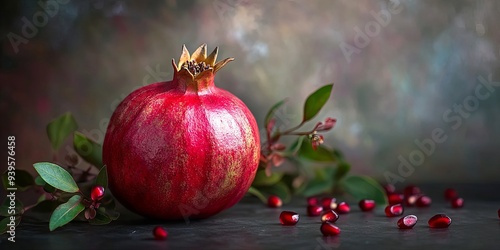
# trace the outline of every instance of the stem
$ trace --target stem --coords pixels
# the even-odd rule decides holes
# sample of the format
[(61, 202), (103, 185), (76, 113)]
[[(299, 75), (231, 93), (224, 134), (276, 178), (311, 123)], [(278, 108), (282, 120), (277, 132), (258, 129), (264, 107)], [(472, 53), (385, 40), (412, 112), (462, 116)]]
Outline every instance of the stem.
[(36, 203), (29, 206), (25, 207), (24, 206), (22, 213), (24, 213), (30, 209), (38, 205), (40, 203)]
[(283, 136), (290, 135), (295, 135), (299, 136), (312, 134), (314, 131), (314, 130), (310, 131), (302, 132), (298, 132), (292, 133), (282, 134)]
[(316, 128), (316, 126), (313, 130), (305, 132), (295, 132), (294, 134), (294, 131), (300, 128), (304, 123), (304, 121), (301, 122), (301, 123), (296, 126), (282, 132), (278, 132), (271, 137), (268, 132), (267, 135), (267, 141), (266, 141), (262, 144), (267, 146), (265, 147), (269, 150), (267, 151), (271, 151), (271, 145), (269, 142), (272, 138), (276, 137), (279, 138), (280, 136), (295, 135), (300, 136), (304, 135), (308, 135), (314, 132)]
[(267, 200), (265, 196), (256, 189), (254, 187), (250, 187), (248, 191), (247, 192), (255, 196), (260, 199), (263, 203), (267, 203)]
[(280, 135), (286, 135), (296, 130), (301, 127), (304, 123), (304, 122), (303, 120), (300, 124), (285, 131), (281, 133), (277, 133)]

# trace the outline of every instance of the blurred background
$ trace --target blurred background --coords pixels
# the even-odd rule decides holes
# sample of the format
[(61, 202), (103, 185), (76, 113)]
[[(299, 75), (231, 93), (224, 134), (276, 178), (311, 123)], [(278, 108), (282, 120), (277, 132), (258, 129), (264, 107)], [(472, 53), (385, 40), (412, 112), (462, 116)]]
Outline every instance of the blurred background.
[[(500, 54), (499, 1), (456, 1), (320, 0), (308, 1), (292, 0), (270, 1), (266, 0), (146, 1), (102, 0), (79, 1), (75, 0), (3, 0), (0, 9), (1, 52), (0, 57), (0, 85), (1, 139), (5, 142), (8, 135), (16, 135), (17, 168), (28, 169), (34, 162), (51, 160), (51, 148), (45, 132), (46, 123), (67, 111), (73, 113), (84, 133), (102, 143), (108, 120), (117, 104), (134, 89), (153, 82), (172, 80), (171, 59), (179, 57), (183, 43), (192, 51), (203, 43), (207, 43), (210, 51), (216, 46), (220, 47), (220, 58), (235, 57), (216, 77), (217, 86), (229, 90), (245, 102), (261, 125), (268, 109), (276, 102), (290, 96), (287, 106), (277, 114), (281, 126), (293, 126), (301, 120), (303, 100), (313, 91), (326, 83), (335, 83), (331, 99), (316, 120), (320, 121), (329, 116), (337, 118), (337, 126), (325, 136), (325, 144), (340, 149), (352, 164), (354, 173), (371, 175), (384, 183), (391, 174), (404, 178), (405, 183), (440, 182), (498, 182), (500, 175), (500, 130), (500, 118), (498, 110), (500, 103), (500, 69), (498, 61)], [(423, 149), (414, 141), (429, 142), (437, 129), (446, 140)], [(400, 173), (401, 158), (413, 165), (415, 171)]]

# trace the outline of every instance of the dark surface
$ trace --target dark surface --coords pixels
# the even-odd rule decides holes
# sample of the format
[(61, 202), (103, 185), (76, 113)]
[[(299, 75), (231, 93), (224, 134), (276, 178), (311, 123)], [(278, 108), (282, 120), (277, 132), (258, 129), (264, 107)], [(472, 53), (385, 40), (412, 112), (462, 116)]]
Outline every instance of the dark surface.
[[(105, 226), (92, 226), (86, 223), (73, 222), (53, 232), (49, 232), (47, 223), (23, 221), (16, 231), (16, 243), (7, 242), (6, 234), (1, 236), (0, 249), (163, 249), (337, 249), (380, 249), (500, 249), (500, 221), (497, 214), (500, 204), (497, 186), (462, 186), (460, 193), (467, 200), (463, 209), (451, 209), (441, 196), (441, 192), (432, 195), (433, 203), (430, 208), (407, 208), (404, 214), (415, 214), (420, 219), (413, 229), (401, 230), (395, 225), (399, 217), (391, 218), (385, 217), (382, 206), (373, 212), (361, 212), (356, 204), (352, 204), (350, 214), (342, 215), (336, 223), (342, 231), (338, 237), (323, 237), (320, 232), (319, 217), (306, 217), (305, 212), (305, 199), (295, 198), (292, 203), (278, 209), (268, 208), (252, 197), (247, 197), (234, 207), (211, 218), (197, 221), (164, 222), (144, 219), (126, 212), (117, 221)], [(452, 225), (446, 229), (430, 229), (427, 224), (428, 219), (436, 213), (444, 213), (452, 218)], [(292, 210), (301, 214), (300, 222), (295, 226), (283, 226), (279, 224), (279, 215), (282, 210)], [(155, 241), (152, 236), (152, 228), (157, 225), (162, 225), (168, 230), (169, 234), (167, 241)], [(444, 190), (440, 187), (431, 190)]]

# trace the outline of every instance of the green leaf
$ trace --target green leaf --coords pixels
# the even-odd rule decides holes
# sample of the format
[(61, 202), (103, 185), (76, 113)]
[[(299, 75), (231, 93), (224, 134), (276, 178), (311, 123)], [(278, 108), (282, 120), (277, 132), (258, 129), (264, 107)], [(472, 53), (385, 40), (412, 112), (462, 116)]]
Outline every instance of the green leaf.
[(5, 217), (7, 218), (3, 218), (0, 222), (0, 234), (3, 234), (7, 232), (8, 231), (8, 227), (7, 225), (10, 221), (10, 217)]
[(267, 176), (265, 172), (265, 170), (259, 169), (256, 174), (256, 175), (252, 184), (252, 186), (269, 186), (274, 184), (281, 180), (282, 176), (283, 178), (283, 173), (279, 172), (272, 173), (271, 176)]
[[(41, 176), (37, 176), (35, 179), (35, 184), (39, 186), (42, 186), (45, 192), (50, 193), (54, 193), (56, 190), (57, 189), (53, 187), (45, 182)], [(45, 195), (40, 196), (43, 197), (45, 197)]]
[(92, 225), (104, 225), (109, 224), (112, 220), (103, 210), (99, 209), (98, 208), (95, 218), (91, 220), (89, 220), (89, 223)]
[(335, 156), (336, 157), (339, 159), (344, 159), (344, 156), (342, 152), (338, 150), (334, 149), (333, 152), (333, 153)]
[(50, 231), (52, 231), (59, 227), (63, 226), (71, 221), (81, 212), (86, 208), (81, 202), (81, 195), (75, 195), (66, 202), (67, 203), (62, 204), (55, 209), (51, 216), (49, 223), (49, 227)]
[(108, 183), (107, 167), (103, 166), (100, 171), (95, 180), (95, 184), (104, 187), (106, 190)]
[(299, 150), (297, 156), (305, 160), (323, 162), (333, 162), (337, 161), (337, 158), (333, 152), (329, 149), (321, 145), (319, 145), (315, 151), (312, 147), (310, 140), (304, 140), (301, 145)]
[(114, 210), (116, 207), (116, 203), (112, 195), (108, 192), (107, 191), (101, 203), (101, 207), (104, 207), (108, 210)]
[(44, 191), (48, 193), (52, 193), (56, 192), (57, 189), (52, 186), (48, 184), (45, 184), (43, 187)]
[(83, 134), (75, 131), (74, 136), (73, 143), (75, 151), (86, 161), (100, 169), (103, 165), (102, 160), (102, 146), (98, 143), (95, 142), (87, 137)]
[(323, 167), (315, 170), (314, 178), (310, 181), (302, 188), (301, 187), (300, 192), (305, 196), (311, 196), (328, 192), (333, 189), (334, 181), (332, 177), (335, 170), (331, 167)]
[(11, 186), (9, 183), (8, 177), (9, 177), (9, 171), (4, 172), (2, 176), (3, 187), (6, 189), (9, 188), (17, 188), (18, 191), (24, 191), (28, 189), (34, 185), (34, 180), (31, 174), (28, 172), (24, 170), (17, 169), (14, 171), (15, 175), (10, 175), (14, 177), (16, 179), (13, 181), (14, 185), (15, 186)]
[(304, 109), (303, 122), (305, 122), (311, 120), (321, 109), (326, 103), (330, 97), (331, 91), (332, 93), (333, 84), (329, 84), (322, 87), (317, 90), (308, 97), (304, 105)]
[[(23, 210), (23, 205), (21, 201), (16, 198), (15, 200), (14, 198), (14, 204), (15, 204), (13, 208), (9, 208), (10, 206), (10, 201), (11, 203), (10, 197), (6, 197), (6, 199), (5, 199), (0, 207), (0, 216), (6, 216), (8, 217), (14, 215), (21, 214), (21, 213)], [(13, 212), (14, 213), (9, 213), (9, 212)]]
[(306, 184), (305, 188), (301, 190), (302, 195), (307, 196), (305, 197), (321, 194), (332, 190), (333, 186), (333, 181), (329, 180), (322, 180), (314, 179), (312, 180)]
[(386, 195), (382, 187), (375, 180), (370, 177), (366, 176), (348, 176), (343, 182), (343, 186), (346, 192), (351, 195), (358, 200), (365, 199), (371, 199), (375, 201), (379, 205), (383, 205), (387, 204), (387, 200)]
[(52, 146), (52, 150), (58, 150), (64, 141), (64, 139), (68, 136), (78, 128), (78, 126), (74, 118), (71, 113), (68, 112), (55, 119), (48, 124), (46, 128), (47, 134)]
[(290, 201), (291, 199), (291, 192), (287, 185), (283, 182), (279, 182), (271, 186), (266, 186), (261, 188), (260, 191), (265, 194), (270, 195), (275, 195), (279, 196), (282, 200), (285, 203)]
[(117, 220), (119, 218), (120, 214), (119, 212), (113, 209), (103, 208), (105, 207), (100, 207), (99, 210), (102, 209), (107, 216), (111, 219), (113, 220)]
[(38, 197), (40, 198), (38, 198), (36, 203), (37, 205), (46, 200), (47, 198), (45, 194), (43, 194)]
[(251, 186), (247, 192), (248, 193), (255, 196), (261, 200), (261, 202), (266, 203), (267, 203), (267, 198), (256, 188), (252, 186)]
[(338, 181), (345, 177), (350, 170), (351, 169), (351, 165), (348, 163), (344, 161), (340, 161), (336, 168), (335, 175), (334, 173), (334, 178), (337, 182)]
[(36, 164), (35, 162), (34, 167), (44, 181), (51, 186), (66, 192), (73, 193), (79, 191), (79, 189), (77, 185), (72, 177), (66, 170), (59, 166), (55, 164), (47, 162), (41, 162)]
[(325, 167), (324, 167), (316, 169), (315, 174), (316, 178), (322, 180), (332, 180), (333, 172), (334, 174), (335, 170), (333, 167), (329, 166)]
[(305, 136), (299, 136), (283, 153), (284, 156), (292, 156), (296, 154), (298, 154), (297, 153), (301, 147), (303, 142), (305, 138)]
[(265, 117), (264, 127), (267, 128), (267, 125), (271, 120), (274, 115), (274, 114), (278, 108), (282, 106), (285, 103), (286, 99), (282, 100), (272, 106)]
[(37, 176), (35, 179), (35, 184), (39, 186), (45, 186), (47, 183), (43, 180), (44, 179), (40, 177), (42, 176)]
[[(5, 218), (0, 221), (0, 234), (2, 234), (6, 233), (9, 229), (10, 226), (7, 225), (11, 222), (10, 220), (10, 216)], [(21, 216), (16, 216), (15, 219), (15, 226), (16, 228), (19, 224), (21, 220)]]

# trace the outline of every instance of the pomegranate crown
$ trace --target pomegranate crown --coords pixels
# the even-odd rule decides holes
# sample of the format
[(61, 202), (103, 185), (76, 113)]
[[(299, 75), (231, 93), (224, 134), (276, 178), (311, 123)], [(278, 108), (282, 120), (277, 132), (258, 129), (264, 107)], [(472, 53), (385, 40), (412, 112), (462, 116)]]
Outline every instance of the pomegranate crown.
[(172, 59), (172, 64), (176, 74), (190, 75), (193, 80), (201, 77), (203, 72), (209, 72), (214, 74), (229, 62), (234, 60), (234, 58), (227, 58), (219, 62), (215, 63), (217, 58), (218, 52), (218, 47), (215, 48), (211, 54), (207, 56), (207, 44), (203, 44), (195, 50), (190, 56), (190, 54), (185, 45), (183, 45), (182, 52), (178, 64), (175, 63), (175, 59)]

